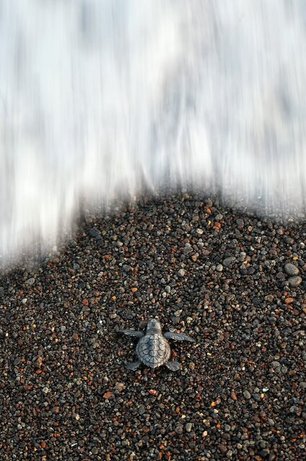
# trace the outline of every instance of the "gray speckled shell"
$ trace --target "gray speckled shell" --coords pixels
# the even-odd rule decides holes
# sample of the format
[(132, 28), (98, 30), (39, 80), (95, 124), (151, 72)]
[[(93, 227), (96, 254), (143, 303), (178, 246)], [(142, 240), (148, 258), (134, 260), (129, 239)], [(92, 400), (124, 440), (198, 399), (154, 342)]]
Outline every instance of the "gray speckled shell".
[(136, 349), (136, 353), (139, 359), (147, 366), (153, 368), (159, 367), (169, 360), (171, 352), (170, 347), (168, 342), (162, 335), (158, 334), (149, 334), (141, 338), (138, 343)]

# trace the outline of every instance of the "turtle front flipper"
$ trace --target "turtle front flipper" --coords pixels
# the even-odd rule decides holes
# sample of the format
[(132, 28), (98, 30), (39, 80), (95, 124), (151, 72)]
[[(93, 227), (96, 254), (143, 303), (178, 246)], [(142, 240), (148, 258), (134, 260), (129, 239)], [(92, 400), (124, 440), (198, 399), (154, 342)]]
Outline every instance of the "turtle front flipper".
[(189, 336), (183, 333), (166, 332), (164, 335), (165, 338), (174, 340), (181, 341), (195, 342), (195, 340)]
[(126, 329), (127, 330), (118, 330), (118, 333), (121, 334), (138, 338), (140, 338), (144, 336), (144, 333), (142, 331), (138, 331)]
[(181, 367), (180, 363), (176, 361), (169, 361), (165, 363), (165, 365), (169, 370), (174, 371), (178, 371)]
[(126, 365), (126, 368), (130, 370), (135, 371), (137, 370), (141, 363), (140, 361), (134, 361), (136, 362), (131, 362)]

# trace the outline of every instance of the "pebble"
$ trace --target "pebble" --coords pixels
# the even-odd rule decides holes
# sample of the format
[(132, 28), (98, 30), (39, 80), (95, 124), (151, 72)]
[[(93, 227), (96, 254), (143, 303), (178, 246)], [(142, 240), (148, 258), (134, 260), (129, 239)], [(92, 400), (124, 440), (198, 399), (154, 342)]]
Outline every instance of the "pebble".
[(102, 240), (102, 237), (100, 232), (97, 228), (93, 227), (94, 228), (89, 229), (89, 235), (98, 241)]
[(184, 277), (186, 273), (187, 272), (183, 269), (180, 269), (178, 272), (181, 277)]
[(244, 225), (244, 220), (242, 219), (237, 219), (236, 223), (237, 222), (238, 229), (241, 229), (239, 230), (243, 229)]
[(117, 382), (115, 385), (115, 387), (118, 392), (122, 392), (126, 387), (126, 385), (125, 384), (121, 382)]
[(120, 310), (119, 314), (122, 318), (127, 320), (131, 320), (135, 317), (135, 313), (130, 309), (123, 309), (121, 310)]
[(187, 423), (186, 422), (185, 428), (187, 432), (191, 432), (191, 431), (193, 427), (193, 423), (189, 423), (191, 422)]
[(272, 294), (267, 295), (265, 296), (265, 300), (266, 300), (271, 303), (271, 301), (272, 303), (274, 299), (274, 295)]
[(192, 246), (190, 243), (186, 243), (184, 249), (184, 254), (189, 254), (193, 251)]
[(228, 449), (226, 445), (222, 444), (218, 444), (220, 445), (218, 447), (221, 452), (221, 453), (225, 454), (226, 453)]
[(35, 281), (35, 278), (29, 278), (26, 282), (27, 285), (30, 286), (34, 285)]
[(143, 405), (139, 405), (138, 409), (138, 413), (141, 415), (145, 413), (145, 407)]
[(228, 257), (223, 260), (223, 264), (225, 267), (229, 267), (230, 266), (235, 262), (236, 258), (234, 257)]
[(243, 395), (246, 399), (250, 400), (248, 399), (251, 399), (251, 395), (249, 391), (247, 390), (246, 389), (243, 393)]
[(130, 265), (126, 264), (125, 263), (122, 267), (122, 268), (126, 273), (130, 273), (132, 271), (132, 267)]
[(288, 280), (290, 286), (296, 288), (294, 287), (298, 287), (302, 282), (303, 281), (301, 277), (299, 276), (293, 276), (295, 277), (290, 277)]
[(180, 424), (178, 424), (175, 429), (176, 433), (178, 434), (182, 434), (183, 432), (183, 426)]
[(284, 268), (286, 273), (291, 276), (297, 276), (299, 274), (299, 270), (298, 267), (291, 263), (287, 263)]

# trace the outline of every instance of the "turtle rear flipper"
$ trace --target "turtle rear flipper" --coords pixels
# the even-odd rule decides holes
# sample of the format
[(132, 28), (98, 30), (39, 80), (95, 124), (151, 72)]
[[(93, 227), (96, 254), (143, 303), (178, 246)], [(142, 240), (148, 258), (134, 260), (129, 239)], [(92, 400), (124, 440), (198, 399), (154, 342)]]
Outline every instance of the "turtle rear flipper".
[(136, 362), (131, 362), (126, 365), (126, 368), (130, 370), (135, 371), (137, 370), (141, 363), (140, 361), (134, 361)]
[(170, 361), (165, 363), (166, 367), (172, 371), (178, 371), (181, 367), (180, 363), (176, 361)]
[(144, 336), (144, 333), (142, 331), (138, 331), (126, 329), (127, 330), (118, 330), (118, 333), (121, 334), (138, 338), (140, 338)]
[(195, 342), (195, 340), (189, 336), (183, 333), (167, 332), (164, 335), (165, 338), (174, 340), (181, 341)]

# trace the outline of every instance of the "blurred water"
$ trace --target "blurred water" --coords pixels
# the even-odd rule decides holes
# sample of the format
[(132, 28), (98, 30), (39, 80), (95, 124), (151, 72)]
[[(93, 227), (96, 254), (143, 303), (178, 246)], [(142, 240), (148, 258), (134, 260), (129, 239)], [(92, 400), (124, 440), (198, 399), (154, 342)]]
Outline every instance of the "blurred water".
[(162, 187), (181, 185), (207, 192), (219, 191), (229, 200), (272, 213), (299, 213), (305, 208), (306, 154), (306, 5), (304, 0), (9, 0), (0, 0), (0, 253), (2, 258), (15, 256), (34, 242), (42, 247), (49, 247), (69, 228), (82, 200), (88, 206), (111, 204), (119, 195), (133, 196), (141, 193), (144, 186), (158, 191)]

